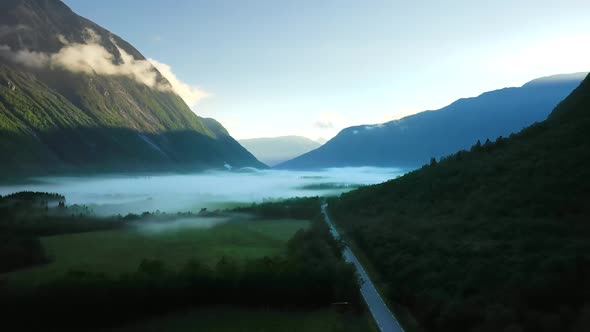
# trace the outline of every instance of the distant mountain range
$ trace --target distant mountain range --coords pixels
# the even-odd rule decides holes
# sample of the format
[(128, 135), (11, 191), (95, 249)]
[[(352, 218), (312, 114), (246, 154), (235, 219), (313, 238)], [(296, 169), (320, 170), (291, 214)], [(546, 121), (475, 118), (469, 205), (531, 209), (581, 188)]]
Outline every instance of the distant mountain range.
[(493, 140), (500, 136), (508, 136), (536, 122), (544, 120), (555, 106), (576, 88), (585, 77), (587, 73), (579, 73), (539, 78), (517, 88), (507, 88), (484, 93), (478, 97), (461, 99), (437, 111), (427, 111), (383, 124), (355, 126), (344, 129), (335, 137), (319, 148), (301, 156), (280, 164), (276, 167), (287, 169), (308, 169), (332, 167), (363, 166), (417, 167), (429, 162), (432, 157), (439, 158), (469, 147), (479, 140), (483, 143), (488, 139)]
[(130, 44), (96, 24), (75, 14), (60, 0), (1, 0), (0, 5), (0, 152), (3, 156), (0, 170), (3, 175), (36, 175), (72, 172), (153, 171), (194, 170), (222, 166), (225, 162), (238, 166), (265, 167), (231, 137), (218, 121), (197, 117), (174, 91), (171, 85), (145, 57)]
[(281, 136), (283, 137), (243, 139), (238, 141), (241, 144), (257, 158), (261, 161), (270, 166), (272, 166), (291, 159), (313, 150), (321, 146), (321, 144), (308, 138), (300, 136)]

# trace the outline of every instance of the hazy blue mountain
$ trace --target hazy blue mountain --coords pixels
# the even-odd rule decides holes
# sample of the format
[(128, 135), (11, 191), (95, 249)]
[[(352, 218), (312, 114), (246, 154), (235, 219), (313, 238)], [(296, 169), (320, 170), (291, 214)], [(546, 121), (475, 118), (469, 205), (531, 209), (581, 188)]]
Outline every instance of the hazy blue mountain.
[(313, 150), (321, 146), (321, 144), (305, 137), (299, 136), (284, 136), (280, 137), (245, 139), (238, 141), (241, 144), (257, 158), (261, 161), (270, 166), (272, 166), (291, 159)]
[(322, 137), (319, 138), (315, 140), (315, 141), (322, 145), (326, 143), (327, 141), (328, 143), (328, 140)]
[(0, 5), (0, 153), (3, 157), (0, 169), (1, 176), (36, 175), (58, 173), (116, 172), (195, 170), (223, 166), (225, 162), (238, 166), (265, 167), (248, 152), (215, 120), (199, 118), (173, 90), (171, 85), (140, 52), (124, 40), (96, 24), (76, 14), (60, 0), (1, 0)]
[(578, 73), (540, 78), (532, 81), (519, 88), (506, 88), (484, 93), (478, 97), (461, 99), (437, 111), (427, 111), (383, 124), (355, 126), (344, 129), (335, 137), (319, 148), (277, 166), (278, 168), (297, 169), (354, 166), (378, 166), (415, 167), (428, 163), (432, 157), (441, 157), (469, 147), (479, 140), (483, 142), (487, 139), (494, 140), (500, 136), (507, 136), (547, 117), (555, 106), (577, 87), (584, 78), (587, 73)]

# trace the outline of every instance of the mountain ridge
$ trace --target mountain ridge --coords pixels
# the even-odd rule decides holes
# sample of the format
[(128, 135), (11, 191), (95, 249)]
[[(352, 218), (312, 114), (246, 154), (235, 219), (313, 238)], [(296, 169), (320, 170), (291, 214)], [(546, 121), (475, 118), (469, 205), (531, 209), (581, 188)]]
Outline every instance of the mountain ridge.
[(278, 165), (277, 168), (290, 169), (306, 169), (351, 166), (374, 166), (414, 168), (428, 162), (432, 157), (439, 158), (468, 147), (478, 140), (495, 139), (500, 136), (507, 136), (537, 121), (543, 120), (559, 102), (580, 84), (585, 73), (576, 73), (540, 78), (529, 82), (520, 87), (506, 88), (485, 92), (476, 97), (462, 98), (438, 110), (429, 110), (382, 124), (362, 125), (345, 128), (320, 148)]
[(501, 140), (473, 145), (468, 151), (463, 150), (384, 183), (360, 188), (330, 200), (332, 215), (347, 235), (352, 237), (380, 275), (390, 301), (410, 312), (424, 331), (539, 331), (551, 326), (550, 330), (569, 331), (583, 331), (587, 329), (590, 298), (590, 256), (588, 215), (590, 211), (590, 122), (590, 75), (564, 100), (558, 104), (547, 118)]
[(0, 21), (4, 23), (0, 28), (0, 153), (10, 157), (0, 168), (5, 175), (36, 175), (68, 173), (197, 170), (222, 167), (225, 162), (238, 166), (265, 167), (231, 137), (225, 128), (215, 120), (198, 117), (175, 92), (166, 78), (133, 46), (111, 32), (76, 14), (59, 0), (8, 0), (0, 3)]

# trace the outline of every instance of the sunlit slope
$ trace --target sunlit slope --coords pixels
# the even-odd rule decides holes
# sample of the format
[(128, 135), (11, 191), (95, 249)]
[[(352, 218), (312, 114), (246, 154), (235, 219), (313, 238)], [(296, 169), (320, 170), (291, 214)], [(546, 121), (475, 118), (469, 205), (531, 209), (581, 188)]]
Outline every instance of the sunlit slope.
[(439, 110), (423, 112), (384, 124), (356, 126), (343, 129), (338, 135), (318, 149), (281, 164), (278, 168), (296, 169), (359, 166), (419, 167), (434, 157), (439, 158), (469, 147), (478, 139), (483, 142), (487, 139), (494, 140), (501, 135), (505, 137), (547, 117), (554, 107), (577, 87), (586, 75), (579, 73), (568, 75), (559, 75), (537, 79), (517, 88), (508, 88), (487, 92), (477, 97), (461, 99)]
[[(4, 174), (33, 174), (63, 172), (162, 170), (195, 170), (212, 167), (222, 167), (224, 162), (239, 166), (264, 166), (234, 140), (219, 123), (197, 117), (179, 96), (173, 92), (168, 81), (133, 47), (112, 33), (77, 15), (59, 0), (7, 0), (0, 3), (0, 21), (6, 25), (6, 32), (0, 36), (0, 152), (6, 157), (0, 168)], [(61, 52), (65, 60), (88, 44), (104, 54), (109, 62), (101, 63), (107, 73), (86, 72), (72, 64), (74, 69), (52, 63), (38, 63)], [(121, 68), (121, 74), (107, 72)], [(126, 61), (134, 66), (121, 67)], [(69, 54), (63, 51), (68, 46)]]
[(427, 331), (472, 330), (505, 330), (539, 331), (548, 326), (561, 331), (581, 331), (587, 329), (587, 311), (590, 295), (588, 280), (590, 273), (590, 227), (588, 223), (590, 194), (590, 79), (587, 78), (569, 97), (559, 104), (546, 120), (498, 142), (472, 146), (471, 152), (463, 151), (394, 180), (347, 193), (331, 203), (335, 220), (341, 224), (367, 255), (388, 285), (390, 300), (410, 309)]

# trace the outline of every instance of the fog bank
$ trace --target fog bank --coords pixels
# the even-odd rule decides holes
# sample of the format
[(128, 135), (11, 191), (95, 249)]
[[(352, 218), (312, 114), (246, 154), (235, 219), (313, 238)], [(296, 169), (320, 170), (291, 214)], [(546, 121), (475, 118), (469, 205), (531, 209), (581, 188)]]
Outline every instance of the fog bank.
[(214, 171), (195, 174), (179, 175), (85, 177), (63, 177), (37, 178), (37, 183), (5, 186), (0, 186), (0, 196), (19, 191), (56, 192), (65, 195), (68, 205), (75, 204), (88, 205), (99, 215), (136, 213), (159, 210), (165, 212), (193, 211), (198, 212), (201, 208), (216, 209), (234, 206), (238, 203), (245, 204), (298, 196), (332, 195), (351, 190), (354, 186), (380, 183), (403, 174), (404, 170), (389, 168), (359, 167), (361, 168), (340, 168), (309, 172), (301, 171), (271, 170), (254, 171), (246, 173), (222, 171)]

